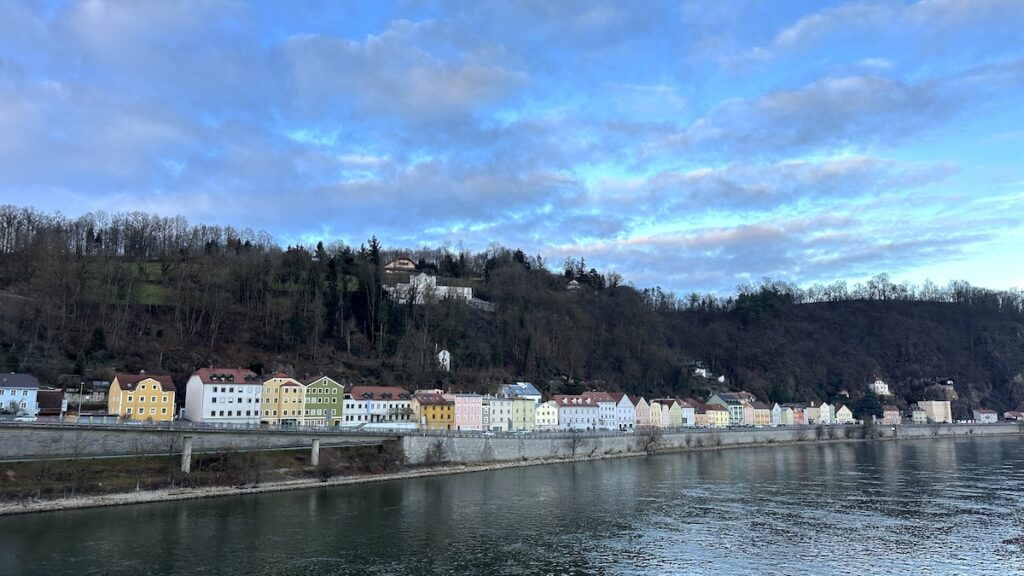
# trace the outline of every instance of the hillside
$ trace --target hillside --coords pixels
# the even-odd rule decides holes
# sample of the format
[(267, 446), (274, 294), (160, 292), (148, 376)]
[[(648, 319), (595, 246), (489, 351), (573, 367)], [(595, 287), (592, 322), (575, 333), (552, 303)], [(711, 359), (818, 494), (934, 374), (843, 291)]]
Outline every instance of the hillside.
[[(1024, 299), (1019, 291), (997, 292), (955, 282), (944, 288), (890, 283), (883, 274), (862, 286), (816, 286), (806, 290), (775, 282), (743, 287), (729, 299), (695, 295), (680, 299), (656, 289), (637, 290), (578, 261), (566, 261), (563, 273), (551, 273), (541, 258), (498, 247), (481, 253), (422, 250), (410, 253), (422, 268), (474, 289), (474, 294), (498, 306), (492, 314), (449, 300), (421, 306), (395, 304), (383, 296), (384, 264), (400, 252), (384, 250), (373, 238), (363, 246), (276, 247), (267, 235), (221, 227), (185, 225), (184, 221), (139, 214), (86, 216), (75, 220), (0, 206), (0, 361), (6, 370), (30, 370), (49, 383), (67, 385), (110, 376), (113, 370), (167, 371), (182, 379), (197, 366), (213, 364), (248, 366), (258, 370), (289, 370), (300, 376), (322, 372), (413, 387), (441, 386), (483, 391), (513, 379), (530, 379), (548, 393), (597, 386), (650, 395), (702, 395), (719, 383), (695, 377), (687, 364), (698, 359), (728, 378), (724, 387), (746, 389), (772, 401), (831, 400), (845, 387), (857, 398), (871, 374), (882, 376), (907, 401), (935, 394), (927, 387), (940, 377), (955, 378), (959, 413), (979, 404), (1004, 411), (1024, 401)], [(440, 346), (453, 352), (453, 372), (436, 372), (433, 352)], [(566, 290), (570, 278), (580, 282), (580, 290)]]

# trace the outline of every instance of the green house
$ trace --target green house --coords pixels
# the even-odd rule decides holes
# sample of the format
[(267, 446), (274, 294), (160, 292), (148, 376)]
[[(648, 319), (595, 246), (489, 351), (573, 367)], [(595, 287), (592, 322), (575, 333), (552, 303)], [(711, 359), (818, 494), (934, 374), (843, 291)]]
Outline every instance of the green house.
[(342, 411), (345, 394), (344, 385), (339, 383), (327, 376), (320, 376), (302, 381), (306, 387), (305, 406), (305, 425), (333, 427), (342, 425)]

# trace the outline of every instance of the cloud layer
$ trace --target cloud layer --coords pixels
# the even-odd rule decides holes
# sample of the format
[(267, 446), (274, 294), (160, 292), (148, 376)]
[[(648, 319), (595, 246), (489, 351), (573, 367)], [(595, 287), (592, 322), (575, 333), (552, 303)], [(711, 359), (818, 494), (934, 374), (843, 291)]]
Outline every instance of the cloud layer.
[(770, 276), (802, 283), (869, 275), (883, 270), (913, 278), (924, 273), (1003, 287), (1019, 280), (1007, 271), (1024, 251), (1024, 169), (1019, 158), (1024, 110), (1024, 12), (1010, 0), (854, 2), (811, 8), (788, 5), (770, 11), (757, 2), (727, 4), (587, 2), (312, 4), (289, 8), (234, 2), (143, 3), (85, 0), (52, 7), (31, 1), (0, 3), (0, 201), (74, 213), (139, 209), (267, 230), (284, 243), (338, 238), (356, 244), (374, 233), (392, 247), (453, 242), (480, 249), (497, 242), (550, 257), (580, 256), (641, 286), (658, 285), (680, 291), (727, 291), (740, 282)]

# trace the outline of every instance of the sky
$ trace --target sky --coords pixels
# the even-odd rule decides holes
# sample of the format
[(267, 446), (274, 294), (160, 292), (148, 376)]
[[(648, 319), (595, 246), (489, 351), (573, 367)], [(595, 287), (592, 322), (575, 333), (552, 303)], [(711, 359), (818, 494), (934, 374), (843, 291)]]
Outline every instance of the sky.
[(554, 268), (568, 255), (643, 287), (655, 285), (680, 292), (728, 292), (741, 283), (769, 277), (801, 284), (862, 279), (882, 272), (914, 282), (959, 279), (994, 288), (1024, 287), (1024, 0), (946, 0), (843, 2), (525, 0), (321, 2), (153, 1), (0, 1), (0, 202), (77, 216), (89, 212), (144, 211), (270, 232), (280, 244), (341, 241), (356, 246), (374, 234), (389, 248), (449, 245), (477, 250), (497, 244), (543, 255)]

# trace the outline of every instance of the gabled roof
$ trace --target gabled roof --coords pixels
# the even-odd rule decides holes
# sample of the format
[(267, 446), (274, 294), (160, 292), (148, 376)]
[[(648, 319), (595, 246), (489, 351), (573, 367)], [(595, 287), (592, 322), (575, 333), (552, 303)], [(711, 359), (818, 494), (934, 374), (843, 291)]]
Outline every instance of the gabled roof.
[(883, 411), (885, 412), (894, 411), (899, 411), (899, 407), (892, 405), (884, 405), (883, 407)]
[[(615, 403), (617, 404), (627, 395), (622, 392), (611, 392), (613, 393), (608, 393)], [(632, 403), (632, 400), (629, 398), (626, 399)]]
[(578, 408), (598, 408), (597, 401), (590, 397), (586, 397), (582, 395), (555, 395), (552, 399), (559, 407)]
[(592, 391), (581, 393), (581, 397), (592, 398), (596, 402), (611, 402), (613, 403), (617, 401), (608, 393), (604, 392)]
[(406, 401), (411, 400), (412, 395), (404, 389), (398, 387), (380, 386), (353, 386), (351, 389), (351, 395), (353, 399), (358, 400)]
[(29, 374), (20, 373), (5, 373), (0, 376), (0, 388), (15, 388), (38, 389), (39, 385), (38, 380), (33, 376)]
[(174, 383), (170, 375), (144, 374), (125, 374), (119, 373), (114, 376), (121, 388), (126, 391), (133, 391), (137, 389), (138, 384), (148, 379), (154, 380), (160, 384), (163, 391), (171, 392), (176, 390)]
[(329, 376), (323, 375), (313, 377), (304, 379), (298, 381), (302, 384), (308, 386), (312, 384), (321, 380), (327, 380), (335, 385), (344, 387), (344, 384), (341, 383), (334, 379)]
[(977, 408), (979, 409), (974, 409), (973, 412), (980, 414), (995, 414), (997, 413), (993, 410), (984, 408)]
[(760, 401), (755, 401), (751, 403), (755, 410), (771, 410), (772, 407), (765, 403)]
[(418, 394), (413, 397), (420, 405), (453, 405), (455, 401), (446, 399), (441, 394)]
[(234, 368), (202, 368), (193, 373), (193, 376), (198, 376), (200, 380), (203, 384), (221, 384), (225, 383), (246, 384), (261, 384), (260, 377), (254, 372), (248, 369)]

